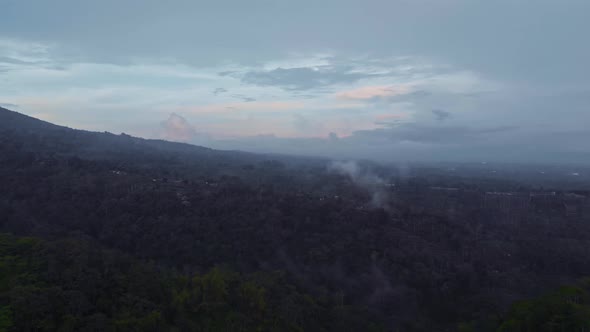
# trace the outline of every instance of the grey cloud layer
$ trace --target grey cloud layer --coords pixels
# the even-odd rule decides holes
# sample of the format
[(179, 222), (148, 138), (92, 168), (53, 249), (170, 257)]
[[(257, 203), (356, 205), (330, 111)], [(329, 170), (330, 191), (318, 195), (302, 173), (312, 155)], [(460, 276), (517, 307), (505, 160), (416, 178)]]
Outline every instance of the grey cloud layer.
[(485, 128), (474, 128), (463, 126), (426, 126), (414, 123), (392, 125), (388, 128), (360, 131), (355, 132), (353, 139), (357, 139), (369, 142), (380, 141), (384, 143), (388, 141), (392, 143), (408, 141), (409, 142), (426, 143), (439, 145), (450, 144), (461, 144), (472, 143), (479, 140), (484, 140), (507, 131), (515, 130), (516, 128), (508, 126)]
[[(317, 138), (301, 139), (288, 139), (269, 136), (252, 137), (236, 141), (210, 141), (211, 146), (222, 148), (237, 148), (249, 151), (285, 153), (304, 155), (313, 155), (334, 158), (365, 158), (390, 162), (409, 161), (446, 161), (475, 162), (486, 161), (532, 163), (590, 163), (590, 151), (582, 148), (570, 148), (571, 143), (578, 140), (590, 141), (590, 132), (578, 133), (573, 138), (571, 133), (553, 132), (544, 135), (519, 133), (516, 128), (489, 128), (485, 129), (467, 128), (459, 128), (457, 134), (442, 130), (434, 134), (416, 133), (406, 136), (407, 140), (400, 144), (391, 144), (391, 137), (397, 135), (387, 131), (379, 131), (371, 133), (356, 133), (350, 137), (326, 140)], [(438, 144), (432, 140), (443, 136), (447, 143)], [(502, 137), (509, 134), (516, 136), (518, 140), (505, 139)]]
[(436, 118), (436, 120), (441, 121), (443, 121), (451, 117), (452, 116), (450, 112), (442, 110), (436, 109), (431, 111)]
[(375, 78), (383, 75), (350, 72), (352, 68), (348, 67), (319, 66), (311, 68), (307, 67), (283, 69), (285, 68), (279, 68), (267, 71), (252, 71), (245, 74), (242, 78), (243, 83), (254, 84), (264, 86), (277, 86), (287, 90), (308, 90), (320, 88), (342, 83), (353, 83), (364, 78)]
[(438, 57), (448, 63), (497, 76), (540, 82), (586, 82), (587, 66), (585, 59), (590, 58), (590, 45), (579, 38), (581, 32), (589, 30), (590, 2), (583, 0), (476, 1), (466, 0), (432, 1), (378, 0), (356, 1), (344, 0), (310, 1), (189, 1), (183, 0), (170, 2), (133, 0), (124, 2), (112, 0), (85, 2), (70, 0), (41, 1), (19, 0), (5, 0), (2, 5), (3, 19), (0, 23), (1, 34), (10, 37), (54, 42), (66, 45), (64, 54), (72, 57), (123, 63), (131, 57), (155, 57), (174, 58), (197, 65), (226, 60), (253, 63), (273, 58), (291, 51), (304, 52), (321, 49), (380, 54), (414, 54)]

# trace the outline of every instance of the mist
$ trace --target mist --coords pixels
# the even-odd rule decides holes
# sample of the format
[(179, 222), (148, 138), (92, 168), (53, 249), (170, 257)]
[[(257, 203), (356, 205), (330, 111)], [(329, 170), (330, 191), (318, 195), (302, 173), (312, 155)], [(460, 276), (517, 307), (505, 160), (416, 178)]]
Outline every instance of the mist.
[(348, 177), (353, 183), (367, 191), (371, 195), (370, 206), (373, 208), (382, 208), (386, 210), (390, 210), (389, 202), (390, 197), (386, 190), (386, 181), (369, 170), (360, 166), (357, 161), (333, 161), (328, 165), (328, 170), (335, 173)]

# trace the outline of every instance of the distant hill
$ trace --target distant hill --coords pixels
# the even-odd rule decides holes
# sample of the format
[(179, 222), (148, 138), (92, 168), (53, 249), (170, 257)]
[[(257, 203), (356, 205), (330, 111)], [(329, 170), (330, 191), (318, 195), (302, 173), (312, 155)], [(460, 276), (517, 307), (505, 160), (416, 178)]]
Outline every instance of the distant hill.
[[(109, 132), (96, 132), (74, 129), (57, 125), (0, 107), (0, 152), (4, 151), (6, 155), (28, 153), (31, 158), (39, 160), (58, 160), (77, 159), (106, 162), (121, 168), (131, 168), (152, 174), (158, 174), (163, 170), (168, 174), (173, 174), (177, 177), (186, 178), (230, 176), (241, 177), (244, 182), (257, 183), (275, 183), (275, 172), (290, 164), (294, 168), (303, 166), (324, 169), (327, 161), (322, 159), (269, 154), (258, 154), (239, 151), (223, 151), (185, 143), (172, 142), (163, 140), (138, 138), (122, 133), (117, 135)], [(283, 169), (281, 174), (298, 174)], [(5, 151), (10, 146), (13, 152)]]
[(60, 129), (64, 130), (69, 128), (59, 126), (13, 111), (0, 107), (0, 130), (53, 130)]
[[(16, 112), (4, 108), (0, 108), (0, 130), (4, 131), (15, 132), (19, 134), (35, 134), (45, 138), (59, 140), (72, 140), (68, 143), (82, 150), (87, 149), (122, 150), (126, 150), (131, 149), (131, 146), (161, 150), (173, 152), (196, 152), (211, 151), (209, 149), (188, 144), (164, 141), (162, 140), (152, 140), (133, 137), (125, 134), (117, 135), (106, 132), (95, 132), (73, 129), (66, 127), (57, 125), (41, 120)], [(58, 133), (62, 135), (61, 138)]]
[(169, 167), (179, 163), (184, 165), (198, 163), (200, 167), (207, 167), (214, 169), (220, 164), (228, 165), (245, 163), (262, 158), (253, 154), (234, 152), (217, 151), (207, 148), (189, 144), (150, 139), (137, 138), (123, 133), (119, 135), (107, 132), (94, 132), (74, 129), (57, 125), (0, 107), (0, 138), (3, 137), (7, 140), (19, 142), (19, 150), (35, 153), (43, 153), (47, 155), (67, 157), (67, 156), (98, 160), (131, 161), (136, 165), (166, 163)]

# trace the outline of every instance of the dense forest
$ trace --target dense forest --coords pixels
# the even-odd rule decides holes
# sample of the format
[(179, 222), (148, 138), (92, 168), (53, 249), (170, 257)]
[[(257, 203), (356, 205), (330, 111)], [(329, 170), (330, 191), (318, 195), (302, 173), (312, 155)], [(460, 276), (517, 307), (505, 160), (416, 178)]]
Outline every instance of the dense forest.
[[(409, 331), (581, 331), (590, 330), (590, 284), (582, 278), (590, 276), (590, 221), (584, 209), (589, 195), (582, 187), (570, 192), (556, 186), (542, 189), (530, 183), (498, 178), (443, 175), (430, 167), (412, 171), (364, 162), (356, 163), (352, 173), (341, 170), (353, 164), (336, 164), (328, 160), (214, 150), (184, 144), (68, 129), (0, 108), (0, 232), (0, 330), (13, 331)], [(523, 193), (527, 193), (526, 207), (512, 203)], [(574, 200), (580, 211), (569, 208)]]
[(181, 274), (164, 271), (151, 263), (141, 263), (120, 252), (105, 250), (90, 240), (69, 239), (47, 242), (32, 238), (17, 238), (6, 235), (0, 235), (0, 270), (2, 274), (0, 281), (0, 330), (45, 331), (275, 331), (378, 330), (379, 326), (373, 324), (365, 325), (368, 314), (324, 298), (314, 298), (288, 283), (281, 272), (242, 275), (223, 267), (215, 267), (205, 273)]

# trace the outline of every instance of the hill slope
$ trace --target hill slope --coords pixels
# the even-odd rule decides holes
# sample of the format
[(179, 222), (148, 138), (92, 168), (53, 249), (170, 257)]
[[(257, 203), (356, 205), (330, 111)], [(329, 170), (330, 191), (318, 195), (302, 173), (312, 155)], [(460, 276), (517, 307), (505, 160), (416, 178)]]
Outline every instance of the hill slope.
[(0, 129), (5, 130), (34, 131), (32, 130), (55, 130), (60, 129), (64, 130), (68, 128), (58, 126), (32, 117), (0, 107)]
[[(478, 192), (463, 182), (447, 184), (466, 189), (461, 197), (458, 189), (445, 196), (438, 179), (414, 178), (395, 179), (397, 186), (378, 189), (391, 206), (374, 206), (372, 191), (378, 186), (363, 187), (349, 176), (332, 172), (323, 163), (315, 161), (293, 163), (267, 156), (218, 151), (189, 145), (69, 129), (1, 110), (0, 143), (0, 231), (57, 241), (73, 238), (154, 266), (166, 275), (203, 275), (220, 264), (230, 266), (243, 276), (284, 270), (285, 282), (341, 313), (352, 307), (366, 307), (393, 331), (455, 331), (459, 323), (478, 331), (493, 331), (514, 300), (525, 298), (555, 286), (590, 274), (590, 223), (559, 217), (559, 201), (539, 213), (534, 211), (515, 222), (504, 222), (477, 202)], [(334, 327), (340, 316), (323, 312), (323, 330), (352, 331), (364, 330), (356, 325), (376, 320), (369, 315), (353, 315), (355, 323)], [(308, 318), (302, 313), (310, 305), (305, 297), (293, 296), (279, 306), (297, 325)], [(66, 259), (73, 269), (86, 263)], [(91, 275), (109, 272), (102, 264)], [(113, 289), (111, 295), (117, 299), (125, 293)], [(433, 209), (434, 205), (443, 205), (443, 214)], [(0, 308), (10, 302), (3, 297)]]

